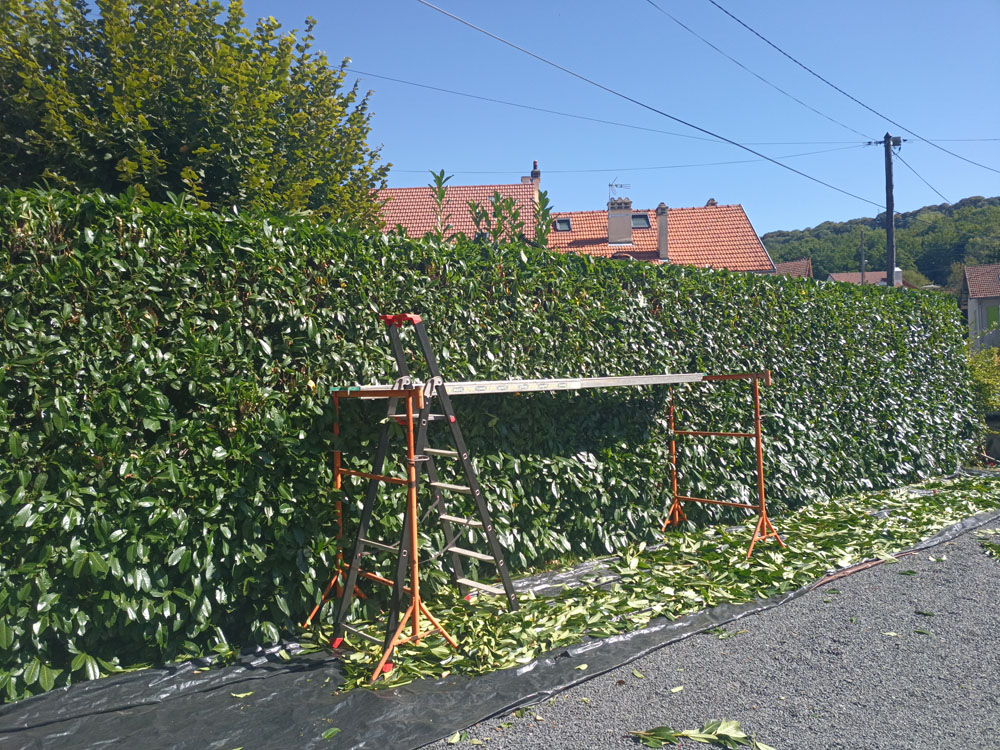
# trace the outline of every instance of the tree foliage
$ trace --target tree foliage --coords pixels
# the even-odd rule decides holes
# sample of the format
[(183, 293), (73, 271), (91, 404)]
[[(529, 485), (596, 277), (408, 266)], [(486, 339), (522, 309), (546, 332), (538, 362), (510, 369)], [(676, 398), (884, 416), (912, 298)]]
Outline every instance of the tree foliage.
[[(949, 285), (955, 264), (970, 265), (1000, 262), (1000, 198), (971, 197), (950, 205), (929, 206), (896, 216), (897, 265), (904, 270), (915, 269), (938, 285)], [(860, 271), (862, 232), (865, 240), (867, 269), (884, 272), (886, 254), (885, 214), (873, 218), (856, 219), (846, 222), (825, 222), (811, 229), (769, 232), (761, 239), (776, 262), (812, 257), (815, 277), (824, 280), (830, 272)]]
[(190, 192), (207, 206), (278, 210), (311, 210), (331, 217), (368, 223), (377, 219), (372, 190), (382, 187), (389, 167), (379, 163), (379, 152), (365, 145), (370, 129), (369, 96), (344, 85), (348, 59), (331, 68), (325, 55), (312, 50), (314, 20), (308, 18), (304, 32), (282, 32), (274, 18), (259, 19), (252, 30), (245, 28), (241, 0), (231, 0), (227, 8), (212, 0), (97, 0), (93, 16), (85, 0), (9, 0), (0, 11), (0, 151), (0, 182), (10, 187), (28, 187), (43, 183), (83, 190), (96, 188), (116, 194), (129, 187), (160, 201), (170, 193)]

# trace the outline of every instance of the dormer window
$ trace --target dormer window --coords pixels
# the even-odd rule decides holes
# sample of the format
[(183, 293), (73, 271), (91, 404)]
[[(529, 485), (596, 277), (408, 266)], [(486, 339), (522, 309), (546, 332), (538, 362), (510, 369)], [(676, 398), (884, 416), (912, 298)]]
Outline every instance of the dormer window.
[(570, 218), (556, 218), (553, 224), (554, 231), (565, 232), (571, 231), (571, 222)]
[(632, 228), (635, 229), (641, 229), (650, 228), (651, 225), (648, 214), (644, 213), (634, 213), (631, 218)]

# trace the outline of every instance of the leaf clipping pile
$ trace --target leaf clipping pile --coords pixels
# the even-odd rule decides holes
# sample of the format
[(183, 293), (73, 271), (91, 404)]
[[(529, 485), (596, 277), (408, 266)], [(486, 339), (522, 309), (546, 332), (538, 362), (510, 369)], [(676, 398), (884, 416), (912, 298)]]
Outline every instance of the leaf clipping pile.
[[(752, 523), (738, 528), (689, 528), (668, 533), (656, 549), (631, 548), (605, 571), (585, 576), (581, 585), (547, 597), (521, 596), (521, 610), (508, 612), (502, 599), (481, 596), (471, 603), (444, 589), (430, 607), (459, 644), (457, 652), (435, 636), (419, 646), (408, 645), (397, 648), (394, 671), (376, 683), (376, 687), (400, 685), (417, 678), (437, 678), (449, 674), (474, 675), (527, 664), (546, 652), (582, 641), (640, 629), (656, 616), (672, 618), (724, 603), (739, 603), (795, 590), (835, 570), (902, 551), (946, 526), (983, 511), (1000, 508), (1000, 479), (963, 478), (925, 483), (917, 493), (907, 489), (866, 493), (860, 496), (812, 505), (781, 517), (779, 527), (789, 547), (759, 546), (750, 560), (744, 558)], [(358, 639), (347, 639), (358, 650), (344, 657), (348, 678), (346, 689), (366, 685), (381, 649)], [(304, 637), (322, 649), (331, 632), (324, 630)], [(381, 635), (377, 623), (370, 622), (370, 633)]]

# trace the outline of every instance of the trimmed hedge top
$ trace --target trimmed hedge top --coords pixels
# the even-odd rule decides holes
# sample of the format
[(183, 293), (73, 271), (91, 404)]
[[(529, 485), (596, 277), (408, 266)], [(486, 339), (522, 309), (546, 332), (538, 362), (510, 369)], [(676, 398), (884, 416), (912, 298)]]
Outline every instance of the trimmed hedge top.
[[(365, 235), (295, 217), (250, 217), (201, 211), (184, 204), (146, 204), (94, 194), (0, 191), (0, 545), (0, 694), (13, 698), (122, 664), (169, 660), (223, 643), (269, 642), (295, 626), (330, 571), (337, 547), (333, 507), (329, 386), (392, 380), (392, 361), (378, 312), (418, 312), (427, 322), (445, 377), (457, 380), (689, 372), (774, 371), (774, 387), (762, 389), (768, 498), (772, 509), (951, 471), (974, 433), (962, 323), (950, 299), (935, 294), (561, 255), (527, 247), (493, 248), (462, 241), (453, 246), (384, 235)], [(455, 404), (512, 568), (517, 570), (569, 554), (592, 555), (640, 538), (652, 538), (669, 500), (665, 388), (457, 398)], [(749, 498), (755, 459), (751, 444), (720, 439), (682, 442), (682, 488), (709, 497)], [(678, 387), (679, 427), (747, 430), (753, 421), (745, 382)], [(378, 406), (345, 410), (345, 458), (363, 468), (377, 433)], [(399, 512), (386, 505), (379, 531), (398, 532)], [(362, 495), (359, 485), (347, 488), (352, 503)]]

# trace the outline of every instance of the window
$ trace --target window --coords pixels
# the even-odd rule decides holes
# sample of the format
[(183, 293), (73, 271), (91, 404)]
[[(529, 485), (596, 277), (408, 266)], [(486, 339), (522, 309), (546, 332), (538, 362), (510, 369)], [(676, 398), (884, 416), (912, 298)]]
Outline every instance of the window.
[(632, 214), (632, 228), (635, 229), (650, 228), (650, 222), (648, 214), (644, 213)]
[(561, 232), (566, 231), (571, 231), (571, 220), (568, 218), (557, 218), (554, 222), (554, 229)]

